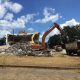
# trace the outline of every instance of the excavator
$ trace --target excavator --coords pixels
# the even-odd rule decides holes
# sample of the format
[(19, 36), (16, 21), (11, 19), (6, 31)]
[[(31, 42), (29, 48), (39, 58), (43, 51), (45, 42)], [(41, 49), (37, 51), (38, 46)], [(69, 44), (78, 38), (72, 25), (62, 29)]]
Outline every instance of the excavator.
[[(29, 42), (33, 50), (34, 49), (46, 49), (47, 47), (45, 43), (45, 40), (47, 36), (50, 32), (56, 28), (60, 31), (61, 35), (63, 32), (63, 31), (60, 26), (56, 23), (53, 23), (55, 24), (46, 31), (44, 33), (42, 37), (42, 43), (39, 42), (39, 39), (40, 33), (36, 32), (32, 33), (34, 34), (28, 35), (23, 35), (25, 34), (21, 35), (16, 35), (18, 36), (12, 35), (8, 35), (8, 39), (9, 37), (8, 42), (14, 41), (13, 40), (14, 37), (15, 39), (14, 38), (15, 43), (20, 41), (20, 36), (22, 39), (23, 37), (27, 42)], [(28, 39), (30, 40), (26, 40), (27, 39)], [(25, 37), (27, 38), (25, 39)], [(17, 40), (17, 41), (16, 42), (16, 40)]]
[[(30, 35), (22, 35), (20, 36), (20, 35), (15, 36), (15, 35), (11, 35), (7, 37), (11, 40), (9, 40), (9, 43), (10, 41), (15, 41), (16, 44), (18, 45), (19, 49), (21, 49), (23, 51), (23, 48), (24, 48), (24, 52), (21, 52), (21, 53), (17, 53), (22, 55), (25, 54), (25, 55), (29, 55), (29, 56), (39, 56), (39, 55), (44, 55), (44, 56), (51, 56), (51, 50), (47, 48), (46, 43), (45, 43), (45, 40), (47, 36), (53, 30), (56, 28), (60, 31), (61, 34), (63, 33), (63, 31), (61, 28), (57, 23), (54, 23), (54, 25), (46, 31), (44, 33), (42, 37), (42, 43), (39, 42), (39, 36), (40, 34), (38, 32), (35, 32), (33, 34)], [(24, 39), (25, 40), (25, 43), (22, 43), (22, 44), (24, 44), (24, 45), (21, 45), (21, 42), (17, 44), (16, 39), (19, 42), (20, 41), (20, 38), (23, 40)], [(27, 39), (30, 39), (27, 41)], [(23, 47), (26, 46), (26, 47)], [(14, 45), (15, 46), (15, 44)], [(18, 39), (19, 39), (19, 40)], [(20, 45), (19, 44), (20, 44)], [(24, 53), (25, 52), (25, 53)]]
[(60, 31), (61, 35), (63, 32), (63, 31), (60, 26), (56, 23), (54, 23), (54, 25), (46, 31), (44, 33), (42, 37), (42, 42), (43, 43), (39, 44), (39, 41), (37, 45), (34, 41), (35, 40), (33, 40), (36, 34), (37, 33), (34, 34), (32, 38), (33, 44), (31, 44), (32, 49), (43, 50), (47, 49), (47, 47), (45, 41), (46, 38), (49, 33), (56, 28)]

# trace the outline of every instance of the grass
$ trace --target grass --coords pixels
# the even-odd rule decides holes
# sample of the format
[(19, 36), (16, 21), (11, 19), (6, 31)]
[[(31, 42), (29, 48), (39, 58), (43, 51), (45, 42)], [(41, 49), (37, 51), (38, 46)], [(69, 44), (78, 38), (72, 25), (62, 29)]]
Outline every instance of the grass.
[[(60, 67), (58, 66), (63, 67), (68, 67), (66, 66), (73, 67), (71, 66), (75, 67), (73, 66), (78, 67), (80, 67), (80, 57), (70, 56), (65, 55), (61, 52), (55, 52), (55, 56), (54, 54), (53, 57), (40, 57), (26, 56), (21, 57), (12, 55), (6, 55), (8, 54), (4, 55), (1, 55), (0, 53), (0, 65), (15, 65), (28, 66), (26, 65), (30, 66), (28, 65), (37, 66), (48, 66), (52, 67), (55, 66)], [(0, 50), (2, 48), (6, 48), (9, 46), (0, 46)]]
[(10, 55), (0, 55), (0, 65), (21, 65), (25, 66), (29, 65), (34, 66), (49, 66), (53, 67), (54, 66), (67, 67), (67, 66), (72, 67), (72, 66), (75, 67), (73, 66), (80, 67), (80, 58), (78, 57), (72, 57), (60, 55), (60, 58), (58, 54), (58, 56), (48, 57), (40, 57), (26, 56), (22, 57)]

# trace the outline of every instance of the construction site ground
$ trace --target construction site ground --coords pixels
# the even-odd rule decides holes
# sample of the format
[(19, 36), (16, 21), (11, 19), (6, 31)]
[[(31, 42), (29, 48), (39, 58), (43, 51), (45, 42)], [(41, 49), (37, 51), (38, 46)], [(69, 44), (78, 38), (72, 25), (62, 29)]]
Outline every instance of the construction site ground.
[(61, 70), (47, 69), (38, 69), (34, 68), (36, 69), (32, 68), (11, 68), (7, 67), (9, 68), (5, 67), (4, 68), (0, 68), (0, 80), (80, 80), (80, 70)]
[[(78, 56), (69, 56), (63, 53), (66, 53), (63, 51), (61, 52), (52, 52), (55, 54), (51, 57), (44, 57), (28, 56), (17, 56), (6, 54), (0, 54), (0, 80), (80, 80), (80, 57)], [(1, 48), (5, 48), (5, 45), (4, 47), (2, 46)]]
[[(40, 56), (42, 57), (32, 56), (17, 56), (6, 54), (0, 54), (0, 65), (6, 66), (4, 65), (15, 66), (27, 66), (25, 67), (29, 66), (31, 66), (35, 67), (33, 66), (38, 67), (64, 67), (62, 68), (70, 67), (75, 68), (73, 67), (78, 68), (80, 68), (80, 56), (69, 56), (65, 54), (65, 51), (60, 51), (62, 52), (53, 52), (53, 56), (51, 57), (44, 57)], [(0, 48), (6, 48), (6, 46), (0, 46)]]

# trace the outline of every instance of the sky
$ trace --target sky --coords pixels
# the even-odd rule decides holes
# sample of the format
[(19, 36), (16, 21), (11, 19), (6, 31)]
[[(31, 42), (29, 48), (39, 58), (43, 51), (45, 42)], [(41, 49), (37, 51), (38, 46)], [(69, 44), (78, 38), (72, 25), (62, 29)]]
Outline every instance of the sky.
[[(0, 38), (6, 35), (7, 34), (9, 34), (13, 32), (13, 29), (16, 35), (19, 31), (23, 31), (24, 30), (28, 32), (39, 32), (41, 33), (40, 38), (41, 38), (44, 32), (50, 27), (54, 25), (54, 22), (58, 23), (62, 29), (65, 26), (71, 26), (75, 25), (80, 24), (80, 0), (0, 0)], [(49, 37), (55, 34), (59, 33), (57, 29), (53, 30), (48, 36)]]

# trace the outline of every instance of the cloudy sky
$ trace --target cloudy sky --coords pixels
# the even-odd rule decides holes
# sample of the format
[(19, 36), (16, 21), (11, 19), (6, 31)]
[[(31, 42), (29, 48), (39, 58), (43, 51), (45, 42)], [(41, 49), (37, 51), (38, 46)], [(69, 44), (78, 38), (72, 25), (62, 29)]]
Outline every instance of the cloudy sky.
[[(56, 22), (62, 27), (68, 25), (72, 26), (73, 25), (79, 24), (80, 22), (80, 10), (79, 12), (80, 6), (80, 0), (0, 0), (0, 37), (2, 37), (6, 34), (12, 33), (14, 28), (14, 30), (15, 34), (20, 31), (23, 30), (30, 32), (40, 32), (42, 34), (50, 27), (52, 26), (54, 22)], [(49, 36), (53, 35), (54, 34), (58, 33), (56, 29), (50, 33)]]

